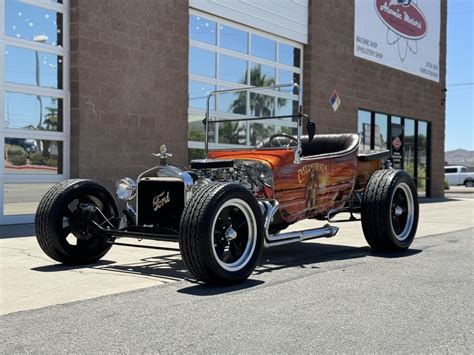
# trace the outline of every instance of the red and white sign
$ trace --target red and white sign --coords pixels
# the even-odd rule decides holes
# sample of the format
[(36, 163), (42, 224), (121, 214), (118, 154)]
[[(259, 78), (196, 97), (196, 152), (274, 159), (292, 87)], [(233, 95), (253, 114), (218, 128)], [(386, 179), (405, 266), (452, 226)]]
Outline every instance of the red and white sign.
[(393, 147), (398, 150), (402, 145), (402, 143), (399, 137), (395, 137), (397, 138), (393, 139), (392, 144)]
[(411, 39), (421, 39), (426, 35), (427, 29), (427, 25), (425, 17), (418, 7), (411, 1), (400, 1), (375, 0), (375, 9), (377, 14), (384, 23), (393, 31), (403, 37)]
[(439, 81), (440, 4), (440, 0), (355, 0), (354, 55), (372, 61), (435, 81)]

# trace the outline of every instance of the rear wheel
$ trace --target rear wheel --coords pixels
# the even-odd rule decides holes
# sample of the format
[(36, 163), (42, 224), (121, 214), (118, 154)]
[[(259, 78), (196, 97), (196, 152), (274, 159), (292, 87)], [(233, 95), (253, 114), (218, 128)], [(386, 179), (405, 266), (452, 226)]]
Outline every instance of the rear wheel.
[(377, 171), (370, 178), (365, 189), (363, 199), (361, 212), (363, 232), (367, 241), (370, 246), (377, 250), (384, 251), (398, 251), (406, 249), (412, 244), (417, 229), (419, 210), (417, 192), (413, 179), (405, 171), (388, 169)]
[(198, 280), (212, 284), (225, 284), (243, 281), (252, 273), (258, 261), (261, 251), (263, 240), (263, 228), (262, 215), (256, 199), (249, 191), (237, 184), (210, 184), (197, 191), (188, 202), (183, 212), (180, 224), (180, 248), (184, 262), (191, 273)]
[(99, 233), (94, 229), (92, 221), (103, 225), (105, 220), (118, 216), (117, 207), (113, 198), (105, 188), (90, 180), (75, 179), (62, 182), (52, 187), (41, 200), (36, 213), (35, 222), (37, 240), (43, 251), (51, 258), (65, 264), (86, 264), (95, 262), (105, 255), (112, 246), (107, 240), (106, 236)]

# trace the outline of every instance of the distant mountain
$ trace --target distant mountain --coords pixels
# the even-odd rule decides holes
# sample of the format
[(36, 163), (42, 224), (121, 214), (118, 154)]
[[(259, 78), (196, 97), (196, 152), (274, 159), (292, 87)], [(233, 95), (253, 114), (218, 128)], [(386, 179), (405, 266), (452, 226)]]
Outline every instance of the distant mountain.
[(449, 164), (450, 165), (461, 165), (474, 166), (474, 151), (470, 151), (462, 149), (458, 149), (454, 150), (445, 152), (445, 162)]

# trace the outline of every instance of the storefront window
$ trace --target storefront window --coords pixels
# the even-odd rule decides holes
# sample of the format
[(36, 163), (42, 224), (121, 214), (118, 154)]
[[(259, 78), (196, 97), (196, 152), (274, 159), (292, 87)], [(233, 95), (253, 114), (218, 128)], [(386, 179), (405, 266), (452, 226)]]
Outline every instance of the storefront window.
[(229, 56), (225, 55), (220, 55), (219, 75), (219, 79), (230, 82), (245, 84), (247, 83), (247, 61)]
[(272, 61), (275, 61), (276, 51), (276, 42), (273, 40), (257, 35), (252, 34), (252, 38), (251, 55)]
[(371, 148), (377, 150), (382, 150), (389, 149), (391, 154), (390, 158), (393, 168), (398, 169), (404, 169), (414, 178), (421, 196), (426, 194), (429, 195), (430, 168), (429, 153), (429, 122), (392, 115), (367, 111), (363, 110), (358, 110), (358, 132), (361, 138), (360, 149), (367, 150)]
[(427, 175), (428, 170), (427, 170), (428, 138), (428, 126), (427, 122), (422, 121), (418, 121), (417, 149), (417, 184), (420, 191), (425, 191), (428, 176)]
[(248, 33), (232, 27), (228, 26), (220, 25), (220, 47), (243, 53), (248, 53)]
[(211, 44), (216, 44), (216, 23), (208, 19), (203, 18), (199, 16), (194, 16), (192, 14), (189, 18), (189, 38), (195, 40)]
[(359, 110), (358, 115), (358, 133), (361, 139), (360, 146), (360, 150), (371, 150), (371, 113), (367, 111)]
[(378, 113), (375, 114), (374, 137), (374, 149), (377, 150), (383, 150), (387, 149), (387, 115)]
[[(205, 115), (206, 97), (211, 91), (233, 89), (250, 85), (258, 87), (270, 86), (276, 83), (290, 85), (284, 88), (222, 93), (216, 94), (210, 102), (210, 113), (213, 118), (220, 120), (242, 118), (242, 115), (259, 117), (273, 115), (291, 115), (297, 112), (299, 103), (298, 90), (290, 84), (295, 83), (300, 85), (302, 72), (301, 65), (302, 47), (295, 42), (294, 46), (285, 39), (271, 38), (263, 32), (250, 28), (246, 30), (240, 25), (206, 14), (191, 9), (190, 20), (189, 79), (189, 141), (190, 155), (199, 156), (204, 140), (204, 126), (202, 122)], [(209, 143), (211, 148), (229, 148), (235, 145), (253, 146), (261, 134), (275, 132), (296, 132), (296, 122), (291, 117), (272, 121), (224, 122), (210, 125)]]
[(15, 0), (5, 0), (5, 36), (52, 45), (61, 47), (63, 40), (63, 15), (52, 10), (46, 9), (28, 4)]
[(5, 62), (5, 81), (13, 83), (45, 87), (49, 88), (62, 89), (62, 73), (63, 57), (54, 54), (36, 51), (24, 48), (14, 46), (6, 45), (4, 54)]
[(414, 176), (415, 152), (415, 122), (413, 119), (409, 119), (405, 118), (404, 121), (404, 168), (410, 175)]
[(300, 64), (301, 50), (292, 46), (283, 43), (279, 43), (279, 62), (283, 64), (291, 66), (300, 67)]
[(189, 73), (207, 77), (216, 77), (216, 55), (214, 52), (200, 48), (190, 47), (189, 52)]
[(11, 92), (5, 92), (5, 127), (10, 128), (35, 130), (54, 131), (63, 131), (63, 99), (51, 97)]
[(69, 2), (54, 0), (29, 1), (17, 0), (2, 0), (0, 4), (0, 22), (3, 31), (0, 40), (1, 55), (0, 66), (1, 79), (0, 86), (0, 97), (3, 115), (0, 130), (0, 139), (3, 149), (3, 164), (0, 170), (0, 218), (0, 224), (8, 223), (31, 223), (40, 198), (52, 184), (69, 178), (69, 82), (67, 81), (69, 69), (69, 43), (68, 32), (62, 30), (70, 25), (66, 22)]

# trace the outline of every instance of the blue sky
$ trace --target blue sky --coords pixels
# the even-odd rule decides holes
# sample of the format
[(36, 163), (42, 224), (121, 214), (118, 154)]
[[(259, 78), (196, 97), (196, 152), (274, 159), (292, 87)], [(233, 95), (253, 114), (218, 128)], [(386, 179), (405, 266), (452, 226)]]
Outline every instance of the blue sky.
[[(447, 40), (447, 89), (448, 89), (446, 101), (446, 127), (445, 150), (448, 151), (460, 148), (470, 150), (474, 150), (474, 113), (473, 109), (474, 93), (474, 66), (473, 59), (474, 53), (473, 34), (474, 0), (448, 0), (448, 7)], [(469, 84), (470, 85), (460, 85), (458, 84)]]

